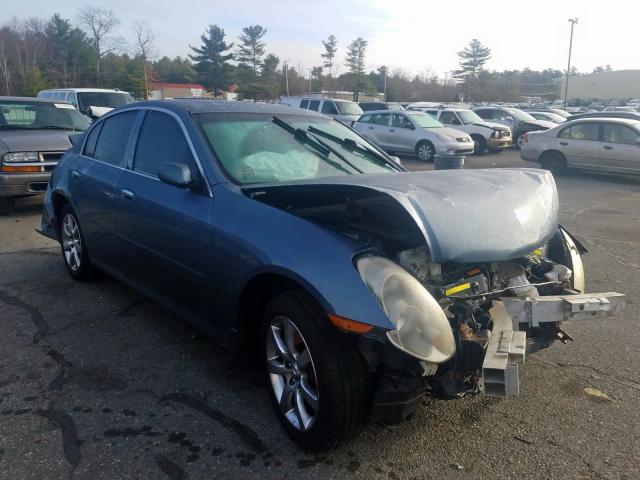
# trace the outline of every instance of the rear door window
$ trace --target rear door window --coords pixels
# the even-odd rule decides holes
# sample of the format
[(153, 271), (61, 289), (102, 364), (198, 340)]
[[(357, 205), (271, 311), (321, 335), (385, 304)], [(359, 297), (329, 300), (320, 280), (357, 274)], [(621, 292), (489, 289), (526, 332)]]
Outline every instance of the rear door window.
[(184, 134), (177, 121), (168, 114), (155, 111), (148, 111), (141, 129), (136, 148), (133, 167), (134, 171), (157, 177), (159, 168), (162, 163), (169, 162), (184, 164), (188, 166), (194, 179), (198, 177), (198, 171), (189, 146)]
[(313, 100), (309, 101), (309, 107), (307, 107), (311, 110), (318, 111), (320, 102), (319, 100)]
[(384, 126), (388, 126), (389, 124), (389, 119), (390, 115), (385, 113), (380, 113), (382, 114), (375, 114), (372, 119), (371, 123), (378, 125)]
[(492, 110), (488, 110), (484, 109), (486, 110), (476, 110), (476, 112), (481, 118), (486, 119), (491, 119), (492, 117)]
[(95, 149), (101, 128), (102, 128), (103, 122), (100, 122), (93, 128), (89, 131), (84, 147), (83, 155), (90, 157), (94, 156)]
[(570, 127), (570, 133), (568, 138), (575, 140), (583, 140), (596, 141), (598, 137), (598, 123), (583, 123), (581, 124), (577, 124)]
[(114, 165), (120, 166), (124, 166), (126, 149), (128, 142), (138, 111), (134, 110), (121, 113), (110, 117), (104, 120), (102, 128), (98, 138), (93, 157), (98, 160)]
[(300, 101), (300, 108), (306, 109), (308, 107), (309, 101), (310, 100), (304, 99)]

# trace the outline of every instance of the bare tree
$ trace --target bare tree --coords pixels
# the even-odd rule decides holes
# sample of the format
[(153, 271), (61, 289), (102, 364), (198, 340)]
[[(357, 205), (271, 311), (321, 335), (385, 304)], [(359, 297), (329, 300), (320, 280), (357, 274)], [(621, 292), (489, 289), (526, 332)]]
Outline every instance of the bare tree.
[(142, 63), (145, 88), (145, 93), (144, 98), (147, 99), (149, 90), (148, 85), (148, 68), (147, 70), (148, 61), (153, 57), (154, 53), (153, 43), (155, 39), (155, 34), (149, 25), (145, 22), (135, 22), (132, 27), (133, 29), (135, 44), (135, 54), (140, 57)]
[(112, 10), (106, 10), (99, 7), (88, 6), (79, 10), (79, 23), (84, 26), (91, 40), (94, 51), (96, 66), (96, 82), (98, 87), (100, 83), (100, 69), (101, 59), (106, 55), (117, 50), (123, 45), (123, 38), (114, 35), (114, 31), (120, 23), (119, 19), (115, 16)]

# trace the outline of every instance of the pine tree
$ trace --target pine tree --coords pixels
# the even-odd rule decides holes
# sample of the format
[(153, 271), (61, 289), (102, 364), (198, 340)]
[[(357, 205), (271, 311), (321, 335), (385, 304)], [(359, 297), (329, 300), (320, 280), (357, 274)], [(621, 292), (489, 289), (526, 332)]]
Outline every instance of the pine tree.
[(213, 90), (215, 96), (217, 96), (220, 89), (227, 87), (230, 81), (231, 67), (227, 62), (234, 58), (233, 53), (226, 53), (233, 47), (233, 43), (227, 43), (224, 41), (225, 33), (223, 29), (216, 25), (210, 25), (201, 37), (202, 45), (199, 49), (190, 45), (190, 47), (194, 54), (189, 56), (194, 63), (198, 81), (209, 90)]
[(337, 40), (334, 35), (330, 35), (326, 41), (322, 41), (323, 46), (326, 52), (321, 54), (321, 56), (324, 59), (323, 66), (328, 69), (330, 77), (332, 74), (332, 69), (334, 65), (334, 61), (337, 50)]
[(460, 79), (476, 78), (478, 74), (482, 69), (484, 65), (491, 57), (491, 52), (490, 48), (483, 46), (480, 41), (476, 39), (472, 39), (468, 46), (458, 53), (459, 59), (460, 69), (454, 72), (454, 76)]
[(362, 82), (362, 78), (365, 71), (365, 55), (368, 42), (360, 37), (351, 42), (348, 47), (345, 64), (348, 68), (353, 78), (353, 100), (357, 102)]
[(240, 64), (249, 65), (252, 67), (255, 76), (258, 72), (258, 68), (261, 64), (261, 58), (265, 52), (265, 43), (261, 41), (267, 32), (268, 30), (259, 25), (254, 25), (243, 28), (242, 33), (238, 37), (241, 43), (237, 53), (237, 59)]

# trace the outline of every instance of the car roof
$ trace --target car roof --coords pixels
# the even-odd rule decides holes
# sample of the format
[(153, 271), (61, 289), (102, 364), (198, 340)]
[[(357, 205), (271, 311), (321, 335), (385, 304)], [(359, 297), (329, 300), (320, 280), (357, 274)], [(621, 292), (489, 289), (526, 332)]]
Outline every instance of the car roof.
[(73, 92), (99, 92), (120, 93), (126, 94), (130, 92), (120, 90), (111, 89), (93, 88), (53, 88), (51, 89), (46, 89), (39, 91), (42, 92), (58, 91)]
[(565, 126), (570, 122), (585, 122), (590, 123), (597, 122), (601, 122), (605, 120), (608, 122), (619, 123), (629, 125), (636, 125), (640, 124), (640, 119), (619, 118), (613, 117), (600, 116), (598, 117), (593, 117), (579, 118), (575, 120), (571, 119), (566, 123), (562, 125)]
[(71, 104), (64, 100), (57, 100), (41, 98), (32, 97), (12, 96), (0, 96), (0, 102), (20, 102), (43, 103), (50, 103), (67, 104)]
[(326, 115), (310, 110), (302, 109), (283, 104), (271, 104), (255, 102), (211, 100), (197, 99), (173, 99), (171, 100), (164, 100), (137, 102), (121, 107), (121, 108), (144, 107), (154, 107), (165, 108), (171, 110), (192, 113), (259, 113), (275, 115), (278, 114), (294, 114), (307, 116), (312, 115), (324, 117)]

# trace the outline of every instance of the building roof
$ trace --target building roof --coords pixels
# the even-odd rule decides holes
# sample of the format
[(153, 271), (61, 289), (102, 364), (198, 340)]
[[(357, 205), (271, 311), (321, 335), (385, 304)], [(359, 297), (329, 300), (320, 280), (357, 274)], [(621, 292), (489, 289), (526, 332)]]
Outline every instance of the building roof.
[(151, 82), (150, 85), (152, 89), (174, 88), (175, 89), (198, 89), (205, 90), (204, 86), (197, 84), (170, 83), (166, 82)]

